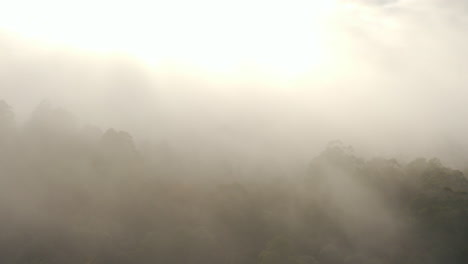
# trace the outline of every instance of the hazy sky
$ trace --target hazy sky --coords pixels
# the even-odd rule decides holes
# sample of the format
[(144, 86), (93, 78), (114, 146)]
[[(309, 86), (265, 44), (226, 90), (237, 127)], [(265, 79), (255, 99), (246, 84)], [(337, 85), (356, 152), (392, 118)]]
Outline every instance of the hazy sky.
[(42, 1), (11, 1), (0, 8), (0, 96), (14, 106), (20, 117), (24, 116), (40, 101), (45, 98), (74, 112), (80, 119), (104, 126), (116, 126), (146, 137), (197, 138), (215, 145), (234, 146), (241, 152), (251, 148), (282, 150), (287, 149), (286, 153), (313, 153), (327, 141), (339, 138), (367, 152), (375, 154), (403, 156), (436, 155), (461, 165), (468, 150), (467, 88), (468, 38), (468, 3), (462, 0), (405, 0), (395, 1), (373, 0), (213, 1), (60, 1), (46, 0)]

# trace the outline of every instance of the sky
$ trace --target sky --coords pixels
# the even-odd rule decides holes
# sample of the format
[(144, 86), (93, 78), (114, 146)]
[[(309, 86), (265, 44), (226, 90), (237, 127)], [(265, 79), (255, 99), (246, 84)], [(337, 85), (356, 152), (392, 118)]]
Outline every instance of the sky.
[(281, 67), (280, 62), (290, 65), (279, 70), (285, 71), (293, 67), (301, 70), (320, 55), (319, 25), (324, 15), (335, 7), (334, 1), (307, 1), (303, 0), (283, 1), (265, 1), (261, 0), (249, 1), (220, 1), (208, 0), (190, 1), (186, 0), (164, 1), (111, 1), (105, 0), (95, 1), (87, 0), (78, 2), (46, 0), (41, 2), (33, 1), (16, 1), (0, 11), (1, 21), (6, 29), (23, 34), (32, 38), (82, 49), (103, 52), (125, 53), (153, 64), (159, 64), (168, 60), (176, 63), (193, 65), (213, 71), (218, 69), (231, 70), (243, 63), (255, 63), (267, 66)]
[(211, 0), (189, 1), (61, 1), (45, 0), (41, 1), (11, 1), (0, 8), (0, 95), (14, 107), (19, 119), (26, 119), (28, 114), (41, 100), (46, 99), (75, 113), (81, 120), (105, 127), (113, 126), (128, 130), (139, 137), (157, 140), (174, 140), (182, 144), (195, 141), (209, 149), (225, 149), (247, 156), (257, 153), (282, 153), (279, 157), (311, 157), (330, 140), (339, 139), (370, 155), (396, 156), (403, 159), (421, 156), (438, 156), (455, 166), (463, 166), (468, 149), (468, 124), (466, 104), (468, 97), (466, 68), (468, 63), (468, 2), (461, 0), (341, 0), (215, 1)]

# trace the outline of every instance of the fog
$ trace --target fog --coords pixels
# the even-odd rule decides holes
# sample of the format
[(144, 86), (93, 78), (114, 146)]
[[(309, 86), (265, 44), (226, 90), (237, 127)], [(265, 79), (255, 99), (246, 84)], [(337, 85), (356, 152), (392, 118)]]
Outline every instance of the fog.
[[(462, 263), (468, 259), (466, 245), (466, 216), (468, 184), (466, 177), (468, 154), (467, 88), (468, 46), (468, 5), (462, 0), (342, 0), (333, 2), (314, 23), (315, 33), (309, 51), (307, 39), (293, 35), (302, 30), (302, 16), (292, 24), (274, 24), (278, 32), (262, 39), (251, 32), (220, 33), (223, 40), (200, 49), (212, 40), (203, 34), (218, 30), (215, 21), (202, 24), (210, 30), (190, 34), (178, 24), (171, 30), (182, 35), (183, 45), (173, 39), (161, 40), (161, 47), (154, 39), (141, 37), (159, 33), (137, 23), (140, 34), (130, 35), (121, 20), (109, 15), (109, 21), (119, 23), (100, 30), (122, 29), (122, 36), (110, 32), (109, 42), (97, 42), (103, 37), (84, 34), (92, 20), (63, 33), (71, 42), (58, 42), (59, 34), (49, 39), (8, 28), (9, 20), (0, 21), (0, 63), (0, 228), (6, 235), (0, 239), (0, 247), (5, 263), (394, 263)], [(154, 62), (132, 49), (114, 49), (113, 43), (126, 37), (136, 42), (151, 40), (148, 45), (167, 50), (166, 58)], [(269, 21), (278, 11), (272, 7), (270, 11), (248, 13), (252, 17)], [(72, 41), (88, 35), (84, 45)], [(220, 27), (233, 26), (219, 17)], [(227, 11), (216, 5), (214, 13)], [(10, 10), (22, 10), (19, 5)]]
[(178, 133), (182, 137), (205, 137), (211, 141), (219, 137), (219, 144), (228, 144), (232, 140), (247, 141), (251, 148), (266, 140), (269, 146), (284, 148), (284, 144), (299, 152), (321, 149), (329, 140), (340, 139), (373, 154), (403, 157), (438, 156), (455, 166), (463, 166), (467, 142), (463, 137), (466, 133), (464, 101), (466, 96), (464, 69), (466, 61), (466, 12), (461, 1), (442, 3), (438, 1), (397, 1), (389, 2), (367, 1), (338, 11), (327, 25), (330, 32), (325, 42), (330, 48), (329, 61), (310, 73), (293, 76), (276, 76), (255, 68), (229, 75), (206, 72), (169, 65), (152, 68), (129, 54), (101, 54), (31, 42), (14, 34), (2, 33), (2, 97), (13, 105), (19, 116), (25, 118), (40, 101), (46, 99), (71, 111), (83, 121), (107, 127), (114, 126), (136, 133), (141, 138), (165, 137)]

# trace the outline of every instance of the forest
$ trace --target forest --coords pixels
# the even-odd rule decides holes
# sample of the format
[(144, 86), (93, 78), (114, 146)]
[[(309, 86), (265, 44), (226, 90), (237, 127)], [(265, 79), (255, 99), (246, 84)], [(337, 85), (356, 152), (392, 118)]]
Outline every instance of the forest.
[(17, 122), (13, 108), (6, 102), (0, 100), (0, 263), (29, 264), (122, 264), (126, 263), (197, 264), (403, 264), (468, 263), (468, 179), (462, 169), (447, 168), (438, 158), (417, 158), (409, 162), (379, 157), (362, 159), (348, 144), (332, 140), (318, 156), (309, 158), (307, 166), (269, 173), (276, 164), (267, 169), (260, 166), (247, 170), (234, 160), (219, 162), (206, 160), (198, 165), (190, 162), (171, 150), (171, 144), (157, 144), (152, 147), (141, 146), (128, 132), (79, 124), (71, 113), (45, 102), (40, 104), (25, 122)]

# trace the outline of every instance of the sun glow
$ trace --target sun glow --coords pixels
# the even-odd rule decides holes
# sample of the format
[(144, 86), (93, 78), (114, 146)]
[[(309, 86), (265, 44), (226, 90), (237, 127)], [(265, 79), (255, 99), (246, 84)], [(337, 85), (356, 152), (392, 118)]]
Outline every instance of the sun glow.
[(69, 1), (48, 0), (40, 1), (25, 1), (17, 0), (3, 6), (0, 12), (0, 29), (16, 32), (25, 36), (54, 44), (106, 53), (122, 53), (137, 57), (151, 64), (162, 64), (167, 62), (214, 71), (230, 71), (248, 66), (287, 74), (304, 72), (320, 65), (327, 57), (325, 19), (335, 6), (335, 0), (280, 0), (276, 1), (252, 0), (223, 1), (217, 0), (182, 0), (160, 1), (129, 0), (125, 1), (95, 0)]

